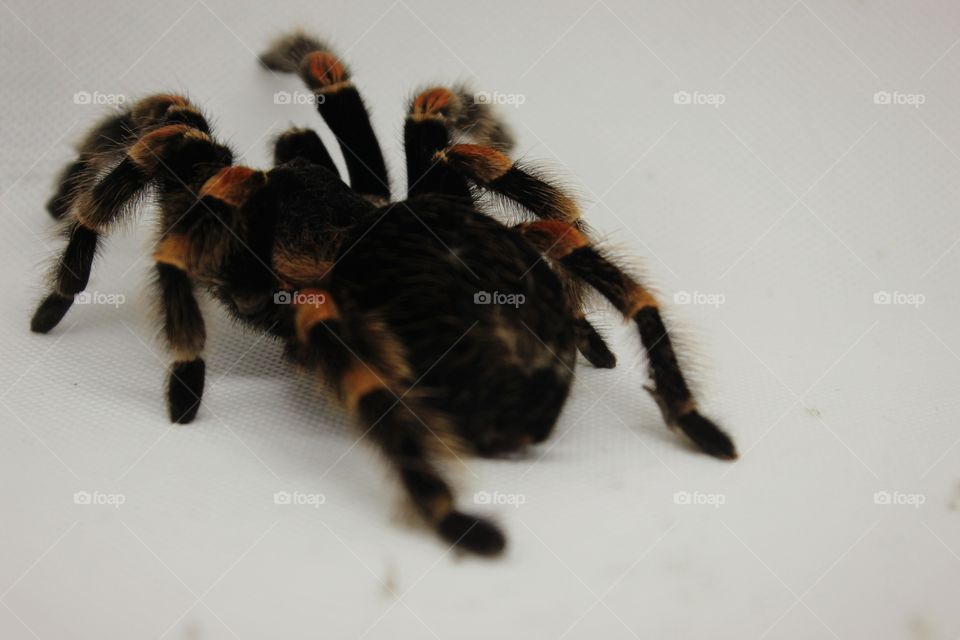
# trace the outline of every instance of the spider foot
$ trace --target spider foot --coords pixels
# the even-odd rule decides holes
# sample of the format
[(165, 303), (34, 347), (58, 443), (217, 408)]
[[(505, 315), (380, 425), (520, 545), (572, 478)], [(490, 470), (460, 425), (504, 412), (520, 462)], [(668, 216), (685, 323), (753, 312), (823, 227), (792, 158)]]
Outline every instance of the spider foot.
[(483, 519), (456, 511), (451, 511), (437, 526), (437, 530), (444, 539), (453, 545), (464, 550), (484, 556), (494, 556), (502, 553), (506, 545), (505, 535), (493, 524)]
[(199, 408), (203, 391), (205, 372), (205, 362), (199, 358), (194, 360), (176, 363), (170, 375), (168, 391), (168, 405), (170, 420), (175, 423), (182, 424), (189, 424), (195, 417)]
[(720, 459), (733, 460), (738, 458), (738, 453), (735, 445), (731, 438), (717, 425), (694, 409), (675, 417), (656, 390), (648, 385), (643, 387), (653, 398), (657, 402), (665, 421), (669, 428), (680, 431), (685, 435), (703, 452)]

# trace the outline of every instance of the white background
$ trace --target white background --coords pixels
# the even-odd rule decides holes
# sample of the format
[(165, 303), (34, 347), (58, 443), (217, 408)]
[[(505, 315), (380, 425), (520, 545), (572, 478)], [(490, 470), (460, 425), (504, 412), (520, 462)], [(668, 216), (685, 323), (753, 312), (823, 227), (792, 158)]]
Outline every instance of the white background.
[[(956, 638), (960, 632), (960, 486), (958, 432), (960, 121), (960, 13), (951, 2), (788, 0), (744, 2), (301, 2), (168, 1), (139, 3), (2, 0), (0, 4), (0, 213), (3, 217), (0, 325), (0, 635), (4, 638), (631, 638)], [(501, 521), (511, 539), (508, 554), (497, 562), (461, 558), (400, 516), (396, 487), (375, 454), (356, 440), (346, 418), (282, 363), (279, 346), (233, 327), (209, 304), (208, 386), (197, 422), (170, 427), (163, 397), (166, 364), (150, 309), (149, 213), (107, 242), (89, 290), (126, 296), (126, 304), (76, 306), (50, 336), (31, 335), (27, 326), (47, 259), (60, 245), (43, 205), (74, 141), (106, 108), (73, 103), (76, 91), (135, 96), (168, 89), (188, 92), (249, 165), (268, 166), (270, 138), (292, 124), (324, 127), (310, 107), (274, 105), (273, 92), (301, 88), (294, 77), (276, 77), (258, 67), (254, 56), (270, 38), (296, 25), (329, 37), (352, 67), (382, 141), (398, 195), (404, 182), (400, 142), (404, 102), (421, 83), (461, 80), (524, 104), (501, 109), (517, 132), (521, 156), (547, 165), (581, 195), (587, 218), (604, 238), (640, 264), (670, 303), (678, 292), (716, 294), (722, 305), (673, 305), (671, 316), (707, 410), (733, 433), (743, 455), (734, 465), (696, 454), (663, 427), (657, 408), (642, 390), (644, 364), (635, 337), (603, 306), (596, 313), (621, 356), (613, 372), (578, 367), (576, 385), (551, 442), (514, 461), (467, 460), (460, 470), (461, 503)], [(274, 505), (277, 490), (324, 494), (321, 507)], [(123, 495), (121, 507), (73, 504), (78, 491)], [(922, 295), (922, 305), (873, 303), (877, 291)], [(720, 106), (675, 103), (679, 91), (723, 96)], [(514, 498), (523, 505), (470, 505), (480, 490)], [(678, 504), (674, 494), (685, 491), (723, 505)], [(875, 493), (884, 492), (923, 505), (876, 504)], [(897, 92), (892, 99), (924, 104), (875, 104), (876, 91)]]

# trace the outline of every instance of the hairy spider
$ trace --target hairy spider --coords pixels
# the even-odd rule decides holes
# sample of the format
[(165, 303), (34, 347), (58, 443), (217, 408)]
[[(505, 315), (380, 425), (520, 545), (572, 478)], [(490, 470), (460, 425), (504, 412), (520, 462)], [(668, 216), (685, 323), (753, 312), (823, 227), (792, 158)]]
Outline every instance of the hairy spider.
[[(411, 101), (404, 129), (408, 199), (391, 203), (386, 167), (363, 102), (344, 63), (318, 40), (296, 33), (277, 41), (261, 58), (268, 69), (299, 74), (316, 96), (317, 109), (338, 140), (350, 178), (346, 185), (316, 132), (308, 129), (288, 129), (275, 142), (275, 166), (267, 172), (233, 164), (232, 150), (212, 137), (206, 118), (184, 96), (153, 94), (99, 123), (79, 146), (79, 157), (66, 168), (48, 208), (64, 225), (67, 244), (52, 270), (50, 291), (34, 312), (30, 329), (43, 334), (55, 328), (87, 283), (100, 238), (149, 195), (160, 206), (160, 227), (154, 255), (159, 314), (173, 362), (166, 393), (171, 421), (188, 424), (196, 416), (203, 391), (205, 327), (194, 289), (207, 290), (241, 321), (284, 340), (289, 359), (326, 380), (392, 465), (419, 514), (449, 543), (479, 554), (498, 554), (506, 540), (494, 523), (459, 511), (442, 467), (447, 455), (459, 445), (479, 455), (501, 455), (547, 438), (569, 392), (577, 350), (596, 367), (614, 367), (615, 357), (582, 311), (581, 285), (596, 289), (637, 329), (648, 357), (653, 393), (668, 425), (679, 429), (707, 454), (726, 459), (737, 457), (732, 439), (699, 412), (679, 365), (653, 295), (591, 241), (575, 201), (555, 185), (508, 158), (512, 137), (490, 108), (462, 89), (428, 88)], [(514, 202), (536, 219), (508, 227), (480, 210), (473, 199), (484, 191)], [(496, 304), (509, 294), (514, 304)]]

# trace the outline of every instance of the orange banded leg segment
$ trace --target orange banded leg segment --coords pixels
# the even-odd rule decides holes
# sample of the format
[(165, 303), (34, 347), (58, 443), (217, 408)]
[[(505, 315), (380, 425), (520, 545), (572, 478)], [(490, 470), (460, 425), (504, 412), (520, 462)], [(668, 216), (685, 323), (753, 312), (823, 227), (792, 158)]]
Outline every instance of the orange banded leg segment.
[(575, 225), (580, 217), (580, 210), (574, 199), (559, 188), (510, 159), (507, 155), (489, 146), (470, 144), (456, 144), (437, 153), (436, 158), (458, 174), (463, 176), (481, 187), (512, 201), (544, 220), (556, 220)]
[(318, 111), (337, 139), (344, 157), (352, 188), (374, 200), (390, 200), (389, 180), (385, 163), (364, 103), (352, 81), (349, 70), (342, 60), (319, 40), (301, 33), (276, 40), (269, 49), (261, 55), (261, 60), (267, 68), (277, 71), (298, 74), (304, 82), (320, 98), (316, 102)]
[(50, 291), (35, 311), (31, 321), (31, 330), (38, 333), (47, 333), (58, 325), (72, 305), (75, 296), (86, 288), (100, 241), (101, 233), (105, 231), (121, 217), (129, 204), (147, 186), (149, 179), (127, 156), (94, 186), (85, 185), (71, 199), (73, 218), (66, 230), (67, 243), (54, 265), (50, 279)]
[(174, 359), (168, 379), (167, 392), (168, 411), (171, 422), (182, 424), (190, 423), (197, 414), (203, 394), (205, 375), (205, 363), (202, 356), (206, 336), (205, 324), (194, 293), (193, 285), (187, 273), (177, 265), (186, 261), (184, 257), (174, 255), (173, 244), (169, 243), (166, 248), (158, 249), (156, 256), (156, 283), (160, 296), (159, 308), (166, 345)]
[(437, 154), (450, 145), (450, 131), (455, 117), (462, 109), (462, 99), (455, 93), (446, 87), (432, 87), (420, 93), (411, 102), (404, 128), (404, 141), (407, 171), (408, 197), (429, 193), (442, 193), (467, 198), (471, 197), (470, 189), (464, 177), (438, 158)]
[(130, 130), (134, 126), (130, 113), (125, 111), (107, 117), (96, 125), (80, 144), (78, 148), (79, 153), (77, 159), (65, 167), (57, 181), (57, 190), (47, 204), (47, 210), (56, 219), (63, 219), (72, 209), (79, 194), (95, 180), (99, 168), (109, 165), (116, 155), (123, 153), (123, 146), (133, 135)]
[[(616, 366), (616, 357), (595, 327), (585, 317), (582, 306), (581, 286), (577, 278), (561, 270), (557, 275), (561, 279), (573, 317), (578, 350), (595, 368), (612, 368)], [(561, 255), (566, 255), (576, 248), (589, 245), (589, 241), (585, 234), (571, 225), (557, 221), (540, 221), (519, 226), (522, 232), (532, 244), (542, 252), (554, 258)]]
[(659, 406), (668, 425), (678, 428), (706, 453), (720, 458), (731, 459), (738, 457), (734, 443), (719, 427), (698, 412), (694, 398), (682, 373), (669, 335), (661, 317), (655, 297), (644, 287), (592, 245), (580, 231), (571, 226), (551, 221), (532, 223), (518, 226), (521, 232), (534, 246), (553, 259), (565, 269), (597, 290), (617, 308), (625, 318), (635, 323), (648, 356), (651, 375), (654, 387), (651, 391)]
[[(357, 347), (348, 347), (344, 327), (350, 323), (343, 319), (328, 292), (317, 290), (304, 290), (295, 295), (295, 322), (298, 344), (292, 347), (300, 363), (321, 369), (337, 390), (342, 402), (358, 421), (361, 431), (374, 441), (398, 473), (408, 496), (420, 516), (448, 543), (481, 555), (493, 555), (503, 551), (505, 539), (497, 527), (486, 521), (456, 510), (453, 492), (436, 462), (437, 447), (432, 444), (438, 433), (445, 433), (444, 425), (412, 395), (405, 396), (402, 389), (403, 372), (394, 370), (398, 355), (368, 363), (357, 355)], [(400, 368), (409, 369), (404, 363)]]
[(51, 274), (51, 291), (37, 308), (31, 321), (31, 330), (40, 333), (46, 333), (58, 325), (71, 306), (75, 295), (83, 291), (88, 283), (101, 234), (120, 218), (131, 201), (147, 186), (149, 179), (126, 157), (93, 187), (86, 186), (74, 196), (71, 203), (74, 218), (66, 229), (67, 243), (56, 262)]
[[(182, 97), (164, 94), (145, 98), (131, 107), (130, 111), (103, 121), (88, 134), (87, 139), (80, 144), (81, 157), (64, 173), (64, 180), (51, 205), (54, 215), (71, 215), (70, 225), (66, 228), (67, 243), (52, 270), (50, 292), (39, 305), (31, 319), (31, 331), (45, 333), (57, 326), (71, 306), (75, 295), (83, 291), (87, 285), (101, 237), (129, 211), (131, 205), (157, 175), (163, 154), (174, 147), (174, 142), (180, 138), (200, 139), (210, 143), (209, 136), (195, 127), (207, 126), (199, 112)], [(101, 177), (99, 168), (105, 167), (113, 166)], [(147, 134), (137, 137), (146, 128)]]
[(67, 166), (59, 176), (57, 192), (47, 203), (47, 209), (54, 218), (61, 219), (71, 211), (79, 195), (90, 188), (96, 183), (100, 169), (107, 167), (124, 156), (127, 146), (136, 140), (140, 132), (161, 122), (187, 124), (207, 132), (210, 128), (200, 112), (183, 97), (170, 94), (158, 94), (144, 98), (122, 112), (105, 117), (85, 136), (78, 146), (79, 157)]
[(208, 197), (223, 202), (233, 208), (239, 208), (244, 204), (254, 190), (264, 185), (266, 181), (266, 177), (264, 173), (245, 166), (234, 165), (223, 168), (205, 181), (198, 195), (202, 198)]

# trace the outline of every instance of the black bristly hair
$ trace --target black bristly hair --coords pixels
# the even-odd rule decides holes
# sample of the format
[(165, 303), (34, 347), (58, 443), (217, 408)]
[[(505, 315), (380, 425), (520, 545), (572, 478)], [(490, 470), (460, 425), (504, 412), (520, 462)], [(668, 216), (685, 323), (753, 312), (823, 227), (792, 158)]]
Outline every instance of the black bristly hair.
[(308, 88), (314, 92), (318, 111), (336, 138), (342, 151), (352, 186), (355, 190), (379, 202), (390, 200), (389, 180), (385, 163), (364, 103), (345, 64), (323, 42), (298, 33), (277, 40), (261, 57), (261, 62), (271, 70), (289, 73), (298, 73)]
[[(99, 122), (78, 147), (78, 157), (63, 170), (48, 209), (63, 225), (66, 242), (51, 271), (47, 294), (34, 311), (30, 329), (41, 334), (55, 329), (88, 283), (101, 238), (148, 199), (160, 207), (154, 258), (156, 313), (171, 363), (166, 390), (169, 418), (187, 424), (202, 414), (205, 373), (206, 326), (196, 295), (207, 290), (238, 321), (283, 341), (288, 360), (326, 382), (388, 462), (420, 518), (451, 546), (488, 557), (503, 552), (507, 540), (495, 522), (461, 510), (448, 470), (450, 458), (470, 452), (490, 457), (509, 454), (545, 440), (551, 434), (570, 390), (578, 352), (596, 367), (614, 367), (617, 358), (584, 314), (582, 288), (594, 288), (634, 325), (649, 359), (651, 389), (667, 424), (684, 432), (702, 451), (722, 459), (737, 456), (732, 439), (701, 413), (682, 370), (655, 297), (590, 238), (574, 197), (542, 174), (511, 159), (512, 136), (492, 109), (463, 88), (430, 87), (410, 100), (404, 131), (408, 199), (391, 203), (387, 170), (363, 101), (342, 61), (321, 41), (299, 33), (276, 41), (261, 59), (270, 70), (299, 74), (316, 96), (319, 113), (337, 139), (349, 175), (346, 183), (317, 133), (298, 127), (282, 133), (274, 142), (274, 165), (268, 172), (234, 164), (233, 151), (216, 140), (206, 118), (187, 98), (172, 94), (154, 94)], [(485, 192), (517, 204), (530, 220), (510, 227), (480, 210), (473, 198)]]

